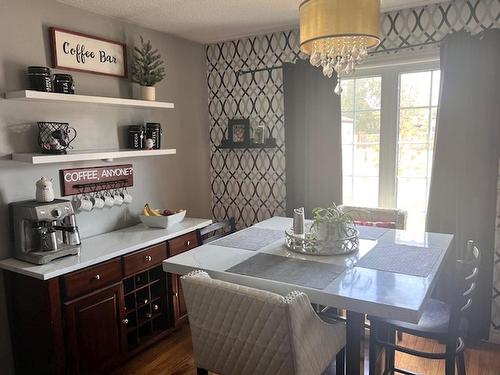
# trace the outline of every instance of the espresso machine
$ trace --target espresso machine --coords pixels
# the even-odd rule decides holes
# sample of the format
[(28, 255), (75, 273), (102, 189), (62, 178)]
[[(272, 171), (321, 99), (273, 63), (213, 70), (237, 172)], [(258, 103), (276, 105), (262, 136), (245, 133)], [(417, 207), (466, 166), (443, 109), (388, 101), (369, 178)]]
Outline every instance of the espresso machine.
[(11, 221), (14, 237), (14, 257), (31, 263), (40, 264), (45, 264), (55, 259), (69, 255), (79, 254), (80, 246), (81, 242), (74, 211), (71, 202), (67, 200), (57, 199), (48, 203), (42, 203), (32, 200), (11, 203), (9, 206)]

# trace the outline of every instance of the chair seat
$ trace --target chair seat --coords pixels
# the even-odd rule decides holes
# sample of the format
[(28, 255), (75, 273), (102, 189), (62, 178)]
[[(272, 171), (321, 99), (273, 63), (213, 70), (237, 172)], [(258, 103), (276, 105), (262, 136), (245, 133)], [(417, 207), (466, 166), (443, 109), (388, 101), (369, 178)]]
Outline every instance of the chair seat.
[(447, 335), (451, 309), (450, 305), (444, 302), (434, 299), (429, 299), (424, 306), (423, 313), (418, 323), (416, 324), (395, 320), (385, 319), (377, 317), (371, 317), (370, 319), (375, 322), (385, 324), (391, 326), (399, 331), (405, 332), (419, 336), (430, 338), (439, 339)]

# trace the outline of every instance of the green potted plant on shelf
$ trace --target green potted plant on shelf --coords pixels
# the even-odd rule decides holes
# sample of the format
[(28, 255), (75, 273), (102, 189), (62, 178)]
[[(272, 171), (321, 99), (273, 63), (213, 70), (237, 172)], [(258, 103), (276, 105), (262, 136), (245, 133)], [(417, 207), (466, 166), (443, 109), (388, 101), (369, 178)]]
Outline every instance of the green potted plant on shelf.
[(337, 240), (342, 239), (348, 236), (348, 228), (352, 228), (354, 224), (351, 217), (341, 209), (337, 207), (335, 203), (332, 203), (330, 207), (324, 208), (319, 207), (312, 210), (313, 218), (313, 222), (312, 227), (315, 231), (317, 239), (322, 241), (331, 240)]
[(154, 101), (156, 98), (154, 85), (162, 81), (165, 76), (165, 70), (164, 63), (157, 49), (153, 49), (150, 39), (146, 42), (141, 35), (140, 39), (141, 43), (141, 47), (134, 46), (133, 59), (131, 66), (131, 80), (140, 85), (140, 99)]

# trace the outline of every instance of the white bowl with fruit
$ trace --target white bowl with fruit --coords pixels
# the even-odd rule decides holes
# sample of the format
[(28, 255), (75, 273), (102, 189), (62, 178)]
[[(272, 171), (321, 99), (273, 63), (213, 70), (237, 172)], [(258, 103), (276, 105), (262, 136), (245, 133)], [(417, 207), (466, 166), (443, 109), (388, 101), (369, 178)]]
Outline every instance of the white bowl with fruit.
[(170, 225), (172, 225), (181, 222), (184, 218), (186, 214), (186, 210), (179, 209), (177, 210), (170, 210), (168, 209), (162, 210), (151, 208), (149, 204), (146, 204), (141, 215), (139, 215), (141, 222), (147, 226), (153, 228), (162, 228), (166, 229)]

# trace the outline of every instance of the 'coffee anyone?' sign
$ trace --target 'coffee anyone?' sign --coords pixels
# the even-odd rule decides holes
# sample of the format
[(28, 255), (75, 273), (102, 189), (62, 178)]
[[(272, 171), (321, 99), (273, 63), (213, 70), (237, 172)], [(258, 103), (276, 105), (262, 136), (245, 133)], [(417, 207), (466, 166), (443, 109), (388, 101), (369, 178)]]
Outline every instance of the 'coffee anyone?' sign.
[(53, 67), (59, 69), (81, 71), (123, 77), (127, 77), (126, 46), (125, 44), (53, 27), (50, 30)]
[(64, 196), (80, 194), (84, 191), (88, 192), (104, 190), (110, 190), (115, 188), (128, 187), (133, 186), (133, 164), (126, 164), (124, 165), (118, 165), (102, 167), (79, 168), (71, 169), (66, 169), (60, 170), (60, 175), (62, 191)]

